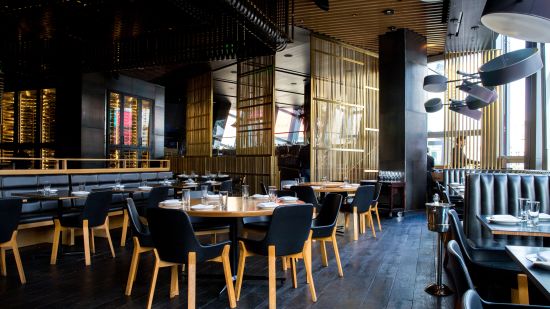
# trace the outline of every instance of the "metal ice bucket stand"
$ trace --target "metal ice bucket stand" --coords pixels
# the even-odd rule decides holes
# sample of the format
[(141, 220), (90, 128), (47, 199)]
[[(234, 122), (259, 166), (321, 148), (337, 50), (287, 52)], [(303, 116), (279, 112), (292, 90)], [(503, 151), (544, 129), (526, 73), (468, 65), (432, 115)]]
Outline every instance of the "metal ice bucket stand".
[(443, 254), (443, 234), (449, 231), (449, 211), (454, 204), (435, 202), (433, 203), (426, 203), (426, 211), (428, 223), (428, 230), (438, 233), (438, 246), (437, 259), (436, 282), (429, 285), (425, 290), (429, 294), (437, 296), (447, 296), (453, 293), (451, 289), (442, 282), (443, 260), (442, 262)]

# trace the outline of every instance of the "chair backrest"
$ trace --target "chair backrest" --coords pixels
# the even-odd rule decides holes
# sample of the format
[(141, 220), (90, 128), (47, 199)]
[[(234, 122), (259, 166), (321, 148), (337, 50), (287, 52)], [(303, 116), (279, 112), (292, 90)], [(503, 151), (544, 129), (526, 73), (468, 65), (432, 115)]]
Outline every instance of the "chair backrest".
[(167, 199), (168, 197), (168, 193), (170, 188), (166, 186), (162, 186), (158, 187), (155, 187), (151, 189), (147, 202), (147, 208), (158, 208), (159, 203)]
[(325, 196), (319, 213), (315, 219), (316, 226), (335, 226), (336, 224), (343, 197), (339, 194), (334, 193), (330, 193)]
[(373, 204), (379, 201), (380, 196), (382, 189), (382, 184), (381, 182), (377, 182), (375, 188), (375, 195), (373, 200), (372, 203)]
[(148, 224), (154, 245), (158, 252), (160, 257), (164, 261), (178, 263), (187, 263), (188, 255), (189, 252), (196, 252), (197, 262), (202, 262), (204, 258), (202, 251), (202, 247), (196, 238), (194, 232), (189, 216), (183, 211), (159, 208), (152, 208), (147, 211), (147, 216)]
[(448, 267), (451, 273), (453, 280), (456, 294), (458, 299), (469, 289), (475, 288), (470, 276), (459, 246), (455, 240), (450, 240), (447, 245), (447, 251), (449, 264)]
[(231, 193), (232, 195), (233, 181), (231, 180), (224, 180), (226, 181), (222, 181), (220, 187), (220, 191), (228, 191), (230, 195)]
[[(482, 299), (481, 299), (479, 295), (474, 289), (469, 289), (471, 290), (466, 291), (462, 297), (462, 308), (467, 309), (482, 309), (484, 308)], [(519, 305), (518, 308), (520, 307)]]
[(369, 210), (370, 205), (371, 205), (374, 198), (375, 186), (373, 185), (367, 185), (363, 186), (358, 187), (352, 202), (351, 207), (357, 207), (358, 213), (363, 213)]
[(82, 214), (82, 220), (88, 219), (88, 227), (93, 227), (103, 225), (108, 214), (111, 204), (112, 195), (112, 191), (108, 190), (109, 191), (92, 191), (88, 196), (86, 200)]
[(132, 198), (127, 198), (127, 211), (128, 211), (131, 223), (131, 227), (134, 234), (140, 238), (144, 236), (147, 236), (149, 233), (148, 229), (144, 226), (140, 220), (140, 217), (135, 205), (135, 204)]
[(302, 201), (306, 203), (312, 204), (314, 207), (318, 208), (319, 204), (317, 198), (313, 189), (309, 186), (292, 186), (290, 190), (296, 192), (298, 198)]
[(5, 198), (0, 200), (0, 244), (6, 242), (10, 240), (14, 231), (17, 229), (22, 208), (22, 200), (17, 198)]
[(465, 234), (461, 223), (458, 215), (456, 211), (452, 209), (449, 212), (449, 218), (452, 237), (457, 241), (463, 255), (465, 255), (468, 262), (472, 260), (472, 249), (469, 243)]
[(260, 182), (260, 184), (261, 194), (266, 195), (268, 194), (268, 190), (266, 185), (262, 182)]
[(277, 197), (289, 196), (292, 197), (296, 197), (296, 192), (289, 190), (278, 190), (276, 191)]
[(302, 252), (305, 242), (308, 238), (311, 228), (313, 209), (312, 204), (299, 204), (295, 205), (290, 205), (280, 206), (274, 209), (270, 225), (265, 237), (260, 245), (267, 255), (268, 245), (274, 245), (276, 248), (276, 256), (283, 256)]

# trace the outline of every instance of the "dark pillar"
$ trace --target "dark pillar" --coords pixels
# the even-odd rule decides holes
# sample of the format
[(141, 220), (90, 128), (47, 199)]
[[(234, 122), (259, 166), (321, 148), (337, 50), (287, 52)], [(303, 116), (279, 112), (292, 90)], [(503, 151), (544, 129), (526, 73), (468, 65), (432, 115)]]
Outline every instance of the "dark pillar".
[(379, 53), (380, 111), (379, 119), (380, 125), (379, 154), (380, 170), (405, 171), (406, 197), (405, 209), (410, 210), (422, 208), (425, 200), (426, 184), (426, 169), (427, 157), (426, 153), (427, 141), (427, 117), (423, 107), (425, 96), (423, 89), (423, 79), (426, 73), (427, 59), (426, 38), (412, 31), (405, 29), (400, 29), (393, 32), (389, 32), (379, 37), (380, 49)]
[[(543, 85), (542, 81), (543, 75), (542, 71), (538, 71), (538, 72), (530, 76), (525, 79), (526, 86), (525, 117), (525, 155), (524, 168), (527, 169), (539, 170), (543, 169), (543, 149), (544, 145), (543, 140), (543, 104), (541, 87), (536, 85)], [(528, 42), (525, 47), (532, 48), (541, 48), (538, 43)]]

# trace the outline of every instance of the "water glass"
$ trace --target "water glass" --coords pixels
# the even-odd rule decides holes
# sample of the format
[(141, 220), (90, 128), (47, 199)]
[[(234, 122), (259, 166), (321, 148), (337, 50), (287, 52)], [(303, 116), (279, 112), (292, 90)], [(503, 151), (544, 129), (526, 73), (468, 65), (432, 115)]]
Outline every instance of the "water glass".
[(328, 183), (328, 179), (327, 176), (323, 176), (321, 180), (322, 180), (323, 185), (326, 185)]
[(44, 182), (44, 189), (43, 187), (44, 193), (50, 193), (51, 189), (51, 184), (48, 182)]
[(78, 191), (82, 191), (80, 192), (86, 191), (86, 184), (84, 183), (80, 183), (78, 186)]
[(117, 189), (121, 186), (121, 182), (120, 178), (116, 178), (115, 182), (115, 186)]
[(183, 189), (182, 192), (182, 201), (183, 207), (184, 209), (190, 206), (190, 199), (191, 193), (190, 195), (191, 190), (189, 189)]
[(518, 213), (518, 218), (522, 220), (527, 221), (528, 217), (527, 219), (528, 202), (531, 200), (528, 198), (518, 198), (518, 208), (519, 206)]
[(300, 178), (295, 178), (294, 180), (297, 186), (298, 185), (300, 184)]
[(529, 201), (528, 204), (528, 218), (527, 225), (533, 227), (537, 226), (538, 225), (539, 217), (540, 206), (540, 202), (536, 201)]
[(305, 183), (306, 182), (306, 178), (304, 177), (300, 177), (300, 183)]
[(219, 192), (220, 198), (220, 202), (222, 209), (227, 209), (228, 201), (228, 196), (229, 192), (227, 191), (221, 191)]
[(246, 199), (249, 197), (249, 185), (242, 185), (242, 196), (245, 200)]
[(277, 196), (277, 188), (274, 186), (269, 186), (268, 189), (269, 200), (272, 202), (276, 202)]
[(141, 182), (140, 186), (145, 187), (147, 187), (147, 181), (145, 180)]
[(206, 199), (208, 194), (208, 185), (201, 185), (201, 197), (202, 199)]
[(348, 186), (349, 184), (349, 180), (347, 176), (345, 176), (343, 180), (344, 184), (344, 186)]

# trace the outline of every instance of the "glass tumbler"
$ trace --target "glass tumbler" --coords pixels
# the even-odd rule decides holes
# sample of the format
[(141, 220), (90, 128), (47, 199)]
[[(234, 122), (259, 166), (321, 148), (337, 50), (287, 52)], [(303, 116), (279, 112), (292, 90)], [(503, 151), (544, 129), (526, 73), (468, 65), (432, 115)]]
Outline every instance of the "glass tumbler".
[(540, 202), (536, 201), (529, 201), (527, 210), (528, 214), (528, 218), (527, 225), (530, 226), (534, 227), (538, 225), (539, 217), (540, 206)]
[(191, 193), (190, 195), (191, 190), (189, 189), (183, 189), (182, 192), (182, 200), (183, 208), (185, 209), (189, 207), (190, 207), (191, 202), (190, 199)]
[(276, 202), (277, 196), (277, 188), (274, 186), (269, 186), (268, 189), (269, 200), (272, 202)]
[(242, 185), (242, 198), (246, 199), (248, 198), (250, 193), (249, 192), (249, 185)]
[(518, 198), (518, 208), (519, 206), (518, 213), (518, 218), (522, 220), (527, 221), (528, 217), (527, 219), (528, 202), (531, 200), (528, 198)]
[(220, 198), (220, 202), (222, 209), (227, 209), (228, 201), (228, 196), (229, 192), (227, 191), (221, 191), (219, 192)]
[(201, 197), (202, 199), (206, 199), (208, 194), (208, 185), (201, 185)]

